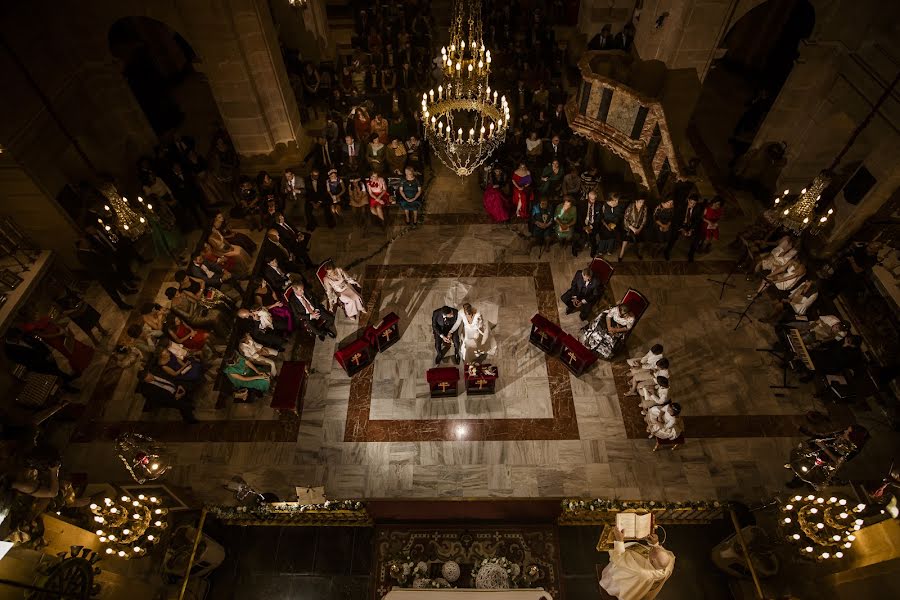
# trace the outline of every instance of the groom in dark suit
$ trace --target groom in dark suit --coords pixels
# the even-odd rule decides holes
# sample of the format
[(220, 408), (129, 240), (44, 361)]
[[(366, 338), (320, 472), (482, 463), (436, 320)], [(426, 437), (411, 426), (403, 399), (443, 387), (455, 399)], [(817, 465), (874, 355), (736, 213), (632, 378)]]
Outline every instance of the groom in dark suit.
[(566, 314), (579, 311), (581, 319), (585, 321), (589, 318), (591, 310), (601, 296), (602, 286), (600, 283), (593, 275), (590, 268), (585, 268), (576, 272), (570, 287), (560, 298), (567, 307)]
[(446, 306), (433, 311), (432, 322), (432, 329), (434, 334), (436, 355), (435, 358), (435, 364), (439, 364), (443, 359), (446, 352), (452, 342), (454, 349), (453, 362), (458, 365), (460, 362), (460, 340), (458, 331), (451, 332), (457, 320), (459, 312), (457, 309)]

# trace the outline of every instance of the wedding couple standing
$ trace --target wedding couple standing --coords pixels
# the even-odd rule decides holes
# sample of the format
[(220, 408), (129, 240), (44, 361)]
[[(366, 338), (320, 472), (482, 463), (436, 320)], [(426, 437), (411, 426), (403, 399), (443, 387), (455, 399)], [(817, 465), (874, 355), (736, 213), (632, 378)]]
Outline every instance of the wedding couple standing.
[[(462, 307), (462, 311), (446, 306), (441, 307), (433, 312), (432, 321), (432, 327), (435, 340), (435, 364), (439, 364), (452, 344), (454, 349), (453, 362), (458, 365), (461, 359), (464, 362), (471, 362), (485, 355), (493, 355), (496, 351), (497, 345), (488, 322), (484, 319), (480, 313), (466, 302)], [(460, 341), (460, 327), (463, 335)]]

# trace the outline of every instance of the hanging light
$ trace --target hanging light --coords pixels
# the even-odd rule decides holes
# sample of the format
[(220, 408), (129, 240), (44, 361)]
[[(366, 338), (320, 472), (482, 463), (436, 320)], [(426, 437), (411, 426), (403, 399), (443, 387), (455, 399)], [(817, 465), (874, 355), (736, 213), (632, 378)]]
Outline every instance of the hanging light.
[[(140, 484), (160, 478), (168, 471), (171, 466), (166, 455), (165, 450), (150, 437), (135, 433), (124, 433), (117, 438), (116, 443), (119, 457), (133, 478)], [(141, 500), (135, 500), (133, 505), (137, 506)], [(151, 503), (155, 503), (156, 498), (151, 498)], [(128, 501), (127, 495), (122, 502)]]
[[(491, 52), (483, 44), (481, 13), (481, 0), (454, 0), (449, 44), (441, 48), (440, 62), (444, 81), (438, 88), (422, 95), (421, 112), (425, 135), (441, 162), (461, 177), (471, 175), (505, 141), (510, 114), (506, 98), (502, 95), (498, 103), (496, 90), (492, 97), (489, 83)], [(468, 138), (463, 136), (464, 130), (469, 132)]]

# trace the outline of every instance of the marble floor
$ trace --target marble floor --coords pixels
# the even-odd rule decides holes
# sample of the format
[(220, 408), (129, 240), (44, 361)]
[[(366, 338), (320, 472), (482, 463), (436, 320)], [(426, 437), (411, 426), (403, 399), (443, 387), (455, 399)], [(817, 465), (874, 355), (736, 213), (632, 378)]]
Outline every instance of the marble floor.
[[(120, 431), (144, 431), (166, 444), (176, 465), (166, 477), (171, 484), (190, 488), (199, 499), (228, 502), (227, 480), (238, 474), (256, 488), (290, 499), (296, 487), (323, 486), (330, 498), (435, 497), (535, 497), (582, 496), (648, 500), (713, 499), (760, 500), (778, 491), (788, 477), (782, 468), (806, 411), (826, 408), (814, 402), (808, 387), (776, 393), (768, 387), (782, 377), (771, 356), (757, 350), (773, 343), (771, 328), (752, 319), (734, 327), (752, 284), (732, 275), (720, 301), (720, 281), (732, 271), (734, 257), (726, 245), (754, 212), (747, 198), (735, 197), (722, 228), (723, 242), (693, 263), (686, 262), (685, 248), (677, 248), (671, 261), (637, 260), (631, 253), (619, 264), (605, 294), (610, 303), (632, 286), (645, 294), (652, 303), (629, 340), (627, 352), (612, 363), (602, 361), (578, 379), (528, 343), (529, 318), (538, 311), (575, 335), (581, 324), (577, 314), (567, 315), (558, 298), (589, 257), (556, 247), (542, 253), (530, 249), (523, 224), (495, 225), (485, 219), (476, 182), (441, 172), (430, 181), (424, 225), (408, 230), (395, 223), (387, 231), (355, 229), (349, 222), (315, 232), (313, 259), (333, 258), (361, 280), (368, 311), (359, 324), (339, 314), (337, 343), (356, 337), (359, 328), (393, 310), (401, 317), (402, 340), (351, 379), (333, 359), (336, 342), (298, 339), (289, 354), (309, 360), (312, 370), (300, 418), (276, 415), (266, 399), (251, 405), (235, 405), (209, 385), (198, 398), (199, 425), (183, 425), (175, 411), (144, 413), (142, 398), (133, 393), (136, 369), (119, 367), (108, 353), (100, 356), (83, 398), (88, 407), (65, 454), (69, 470), (86, 472), (93, 481), (119, 481), (127, 477), (110, 443)], [(501, 369), (498, 391), (493, 395), (430, 400), (423, 375), (435, 356), (429, 321), (433, 309), (466, 302), (481, 308), (494, 328), (499, 350), (490, 360)], [(675, 451), (651, 452), (635, 399), (624, 396), (628, 383), (622, 360), (663, 342), (672, 363), (671, 396), (683, 405), (687, 443)], [(158, 299), (171, 280), (173, 268), (153, 266), (141, 293), (144, 300)], [(853, 417), (844, 412), (832, 415), (837, 423)], [(765, 311), (760, 304), (750, 314), (758, 317)]]

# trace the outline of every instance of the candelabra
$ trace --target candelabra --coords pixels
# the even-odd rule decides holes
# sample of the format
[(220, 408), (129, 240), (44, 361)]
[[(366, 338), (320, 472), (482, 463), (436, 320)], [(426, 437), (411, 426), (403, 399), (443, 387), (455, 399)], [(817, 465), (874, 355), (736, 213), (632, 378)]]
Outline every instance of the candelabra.
[(861, 503), (854, 506), (847, 499), (833, 496), (827, 498), (810, 494), (805, 496), (797, 495), (782, 504), (779, 525), (788, 542), (797, 545), (802, 553), (818, 561), (834, 558), (840, 559), (844, 556), (844, 552), (850, 548), (864, 522), (860, 514), (867, 506)]
[(833, 209), (829, 208), (826, 213), (820, 216), (816, 215), (816, 209), (822, 193), (831, 182), (831, 174), (827, 171), (822, 171), (807, 188), (803, 188), (794, 202), (789, 201), (790, 190), (785, 189), (782, 195), (774, 199), (774, 207), (779, 210), (779, 220), (784, 227), (799, 235), (808, 228), (814, 234), (819, 232), (833, 213)]
[(111, 229), (110, 223), (115, 224), (120, 233), (130, 239), (135, 240), (144, 234), (147, 230), (147, 223), (145, 218), (132, 209), (127, 198), (120, 195), (114, 185), (110, 184), (102, 187), (101, 192), (106, 198), (108, 202), (103, 205), (103, 217), (98, 218), (98, 222), (108, 233)]
[(150, 547), (158, 543), (162, 531), (167, 528), (167, 509), (161, 507), (161, 502), (157, 497), (140, 494), (134, 499), (123, 495), (120, 499), (104, 498), (103, 503), (92, 503), (90, 507), (97, 528), (95, 532), (100, 542), (106, 545), (105, 553), (127, 559), (144, 556)]
[(460, 176), (467, 176), (480, 166), (499, 146), (505, 139), (510, 117), (509, 109), (506, 98), (491, 90), (489, 83), (490, 68), (492, 60), (491, 53), (483, 43), (480, 0), (455, 0), (449, 46), (442, 47), (440, 60), (443, 78), (442, 84), (422, 95), (422, 119), (425, 136), (441, 161)]

